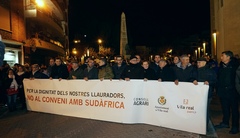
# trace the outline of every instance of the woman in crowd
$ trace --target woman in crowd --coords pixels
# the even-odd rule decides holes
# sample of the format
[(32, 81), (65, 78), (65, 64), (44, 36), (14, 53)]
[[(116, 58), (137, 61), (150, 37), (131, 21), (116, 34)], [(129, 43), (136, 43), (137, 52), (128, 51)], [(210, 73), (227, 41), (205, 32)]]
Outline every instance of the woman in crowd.
[(9, 111), (12, 111), (16, 110), (16, 101), (18, 89), (18, 85), (15, 79), (14, 71), (11, 69), (10, 68), (7, 72), (7, 76), (4, 79), (4, 87), (6, 91), (8, 99), (8, 102), (7, 103)]
[(18, 84), (18, 88), (19, 94), (18, 94), (20, 99), (21, 105), (22, 106), (21, 109), (25, 109), (26, 107), (26, 103), (24, 91), (23, 84), (23, 79), (25, 78), (29, 78), (30, 76), (31, 75), (27, 72), (26, 71), (24, 66), (20, 65), (19, 65), (16, 75), (16, 80)]

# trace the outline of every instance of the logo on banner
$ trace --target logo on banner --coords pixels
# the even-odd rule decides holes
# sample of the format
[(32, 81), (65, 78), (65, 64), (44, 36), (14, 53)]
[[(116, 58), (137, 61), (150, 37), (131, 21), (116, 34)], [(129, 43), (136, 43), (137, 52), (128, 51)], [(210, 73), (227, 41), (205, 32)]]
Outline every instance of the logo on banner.
[(134, 101), (133, 105), (143, 105), (148, 106), (149, 105), (149, 101), (148, 98), (135, 98), (133, 99)]
[(183, 99), (183, 104), (187, 105), (188, 103), (188, 99)]
[(155, 111), (161, 112), (168, 113), (169, 109), (169, 107), (165, 107), (162, 105), (165, 105), (167, 101), (165, 97), (164, 96), (160, 96), (157, 101), (158, 101), (159, 104), (163, 106), (155, 106)]
[(187, 113), (191, 113), (195, 114), (196, 112), (194, 108), (194, 106), (189, 106), (189, 99), (183, 99), (183, 104), (177, 105), (177, 108), (181, 110), (186, 110)]
[(160, 98), (158, 98), (158, 103), (161, 105), (165, 105), (167, 100), (166, 100), (164, 96), (160, 96)]

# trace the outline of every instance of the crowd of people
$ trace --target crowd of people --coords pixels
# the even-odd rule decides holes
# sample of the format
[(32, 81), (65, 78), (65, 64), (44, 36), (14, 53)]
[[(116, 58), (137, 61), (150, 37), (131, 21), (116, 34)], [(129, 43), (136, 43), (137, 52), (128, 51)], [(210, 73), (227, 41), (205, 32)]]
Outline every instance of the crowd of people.
[[(1, 86), (0, 93), (0, 102), (3, 106), (6, 104), (10, 111), (16, 110), (16, 98), (19, 97), (22, 105), (22, 109), (26, 109), (26, 104), (23, 85), (23, 78), (36, 79), (57, 79), (60, 81), (63, 79), (73, 80), (71, 79), (82, 79), (87, 81), (93, 79), (99, 79), (99, 81), (116, 79), (121, 80), (129, 81), (132, 79), (142, 79), (143, 81), (154, 80), (159, 82), (170, 81), (177, 85), (182, 82), (189, 82), (197, 86), (199, 82), (203, 82), (205, 85), (209, 85), (208, 99), (207, 124), (210, 119), (209, 108), (211, 101), (213, 92), (216, 91), (220, 99), (223, 113), (223, 121), (214, 127), (218, 129), (223, 128), (230, 128), (229, 124), (233, 125), (228, 133), (233, 134), (237, 134), (239, 131), (239, 120), (238, 99), (240, 91), (240, 74), (239, 59), (235, 58), (232, 51), (224, 51), (221, 56), (221, 60), (219, 63), (215, 60), (211, 59), (208, 57), (200, 57), (195, 61), (191, 61), (189, 56), (184, 54), (180, 56), (176, 56), (171, 60), (166, 60), (156, 53), (152, 62), (141, 59), (141, 55), (133, 55), (127, 60), (123, 59), (123, 57), (119, 55), (114, 57), (114, 62), (110, 63), (107, 59), (103, 57), (98, 59), (98, 61), (87, 56), (84, 64), (79, 64), (79, 62), (74, 60), (67, 60), (65, 64), (60, 58), (50, 58), (48, 66), (33, 64), (31, 66), (27, 64), (24, 65), (16, 64), (11, 68), (6, 62), (0, 69), (0, 75), (1, 79), (0, 86)], [(9, 93), (10, 89), (17, 92)], [(232, 123), (229, 123), (231, 117)]]

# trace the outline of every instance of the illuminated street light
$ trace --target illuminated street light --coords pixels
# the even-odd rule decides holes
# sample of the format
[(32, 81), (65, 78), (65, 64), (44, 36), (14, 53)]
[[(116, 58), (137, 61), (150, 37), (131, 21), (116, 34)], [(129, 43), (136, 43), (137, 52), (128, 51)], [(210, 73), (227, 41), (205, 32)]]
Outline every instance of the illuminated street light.
[(101, 41), (103, 40), (99, 39), (98, 40), (99, 45), (103, 42)]
[(74, 40), (74, 43), (80, 43), (80, 40)]
[(102, 48), (102, 40), (100, 39), (98, 39), (99, 49), (99, 54)]
[(37, 0), (35, 1), (37, 5), (37, 6), (42, 7), (44, 6), (44, 4), (43, 0)]
[(203, 51), (204, 57), (206, 54), (206, 44), (207, 43), (203, 42)]
[(216, 31), (214, 31), (213, 36), (213, 53), (214, 51), (213, 55), (216, 56), (217, 52), (217, 47), (216, 42), (217, 44), (216, 40), (217, 42), (217, 36)]
[(77, 52), (76, 48), (73, 48), (72, 52), (75, 56), (77, 53)]
[(200, 47), (198, 47), (198, 58), (200, 58)]

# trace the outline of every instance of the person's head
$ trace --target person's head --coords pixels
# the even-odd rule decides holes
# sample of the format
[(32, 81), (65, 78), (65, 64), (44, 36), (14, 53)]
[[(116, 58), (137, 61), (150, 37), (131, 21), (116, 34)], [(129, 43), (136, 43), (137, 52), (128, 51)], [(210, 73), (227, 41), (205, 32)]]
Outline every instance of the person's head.
[(146, 60), (145, 59), (142, 63), (142, 67), (145, 69), (148, 69), (149, 67), (149, 62)]
[(135, 56), (137, 59), (137, 63), (140, 63), (141, 62), (141, 58), (140, 55), (135, 55)]
[(131, 56), (129, 62), (132, 64), (137, 64), (138, 62), (137, 61), (137, 57), (135, 56)]
[(200, 68), (201, 68), (205, 66), (207, 62), (206, 58), (202, 57), (198, 59), (197, 60), (197, 67)]
[(31, 66), (32, 72), (35, 72), (39, 70), (39, 65), (38, 64), (34, 64)]
[(188, 65), (190, 61), (189, 56), (184, 54), (184, 56), (183, 54), (180, 58), (181, 64), (183, 66), (187, 66)]
[(14, 75), (14, 70), (13, 69), (9, 69), (7, 72), (8, 75)]
[(162, 58), (159, 62), (159, 67), (162, 68), (166, 66), (167, 65), (167, 61), (163, 59)]
[(154, 56), (154, 59), (155, 63), (159, 63), (160, 59), (161, 59), (160, 54), (159, 56), (158, 54)]
[(173, 61), (174, 64), (180, 63), (178, 62), (180, 61), (178, 56), (174, 56)]
[(50, 66), (54, 66), (55, 63), (54, 58), (50, 58), (49, 60), (49, 64)]
[(60, 58), (56, 58), (55, 60), (55, 64), (58, 66), (60, 66), (62, 64), (62, 60)]
[(122, 56), (118, 55), (117, 57), (116, 55), (115, 63), (117, 63), (117, 65), (121, 65), (123, 61)]
[(24, 66), (22, 65), (21, 64), (18, 68), (18, 72), (25, 72), (26, 71)]
[(94, 66), (95, 63), (94, 60), (90, 58), (88, 61), (88, 65), (90, 68)]
[(223, 53), (222, 51), (221, 60), (222, 62), (226, 64), (229, 62), (230, 62), (230, 61), (233, 57), (233, 52), (231, 51), (224, 51)]
[(73, 61), (72, 60), (71, 65), (73, 69), (77, 69), (79, 66), (78, 61)]
[(103, 66), (107, 64), (107, 59), (105, 58), (100, 58), (99, 61), (99, 66)]

